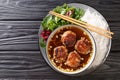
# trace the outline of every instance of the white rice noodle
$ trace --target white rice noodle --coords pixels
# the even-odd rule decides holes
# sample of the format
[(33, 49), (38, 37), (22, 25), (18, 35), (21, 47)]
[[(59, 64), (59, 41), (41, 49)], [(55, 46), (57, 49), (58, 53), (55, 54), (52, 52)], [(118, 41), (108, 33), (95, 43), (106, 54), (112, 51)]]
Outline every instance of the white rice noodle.
[[(90, 31), (93, 36), (95, 39), (97, 48), (97, 52), (95, 60), (93, 63), (94, 66), (97, 65), (95, 66), (99, 65), (99, 61), (103, 61), (101, 60), (105, 58), (102, 56), (105, 56), (106, 52), (108, 49), (108, 43), (109, 39), (101, 35), (100, 35), (97, 33)], [(96, 12), (91, 12), (89, 11), (91, 10), (87, 9), (84, 15), (81, 19), (81, 20), (86, 22), (90, 24), (101, 28), (106, 29), (108, 28), (108, 24), (107, 23), (101, 15)]]

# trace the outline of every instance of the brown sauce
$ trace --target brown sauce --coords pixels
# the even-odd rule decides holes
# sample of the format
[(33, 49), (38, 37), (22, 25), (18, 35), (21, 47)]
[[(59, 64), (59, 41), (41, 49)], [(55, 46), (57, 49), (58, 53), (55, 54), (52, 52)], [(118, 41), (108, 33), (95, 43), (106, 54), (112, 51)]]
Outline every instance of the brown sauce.
[[(90, 41), (91, 45), (92, 46), (91, 40), (90, 39), (88, 35), (83, 33), (85, 32), (84, 31), (75, 27), (70, 27), (70, 26), (66, 28), (64, 28), (62, 29), (55, 33), (55, 34), (51, 39), (48, 45), (48, 49), (49, 47), (48, 52), (48, 53), (50, 57), (49, 57), (51, 61), (53, 61), (55, 66), (57, 67), (59, 67), (57, 66), (62, 67), (60, 68), (64, 70), (69, 69), (69, 71), (73, 71), (77, 70), (81, 68), (88, 63), (88, 59), (89, 60), (91, 56), (90, 55), (92, 52), (93, 48), (91, 48), (91, 49), (90, 53), (86, 55), (80, 54), (80, 55), (83, 59), (82, 61), (81, 59), (80, 65), (76, 68), (72, 68), (68, 66), (63, 63), (62, 64), (54, 62), (56, 61), (54, 60), (53, 59), (53, 52), (54, 48), (58, 46), (62, 46), (63, 45), (61, 41), (61, 35), (66, 31), (70, 30), (75, 33), (76, 33), (77, 38), (76, 41), (79, 40), (80, 40), (81, 37), (84, 37)], [(68, 51), (69, 54), (70, 52), (75, 50), (74, 46), (72, 47), (66, 47)]]

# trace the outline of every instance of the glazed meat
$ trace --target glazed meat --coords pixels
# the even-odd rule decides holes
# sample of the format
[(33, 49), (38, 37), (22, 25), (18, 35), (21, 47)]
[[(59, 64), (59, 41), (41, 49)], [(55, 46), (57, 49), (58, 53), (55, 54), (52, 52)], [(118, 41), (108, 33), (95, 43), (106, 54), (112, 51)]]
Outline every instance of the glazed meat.
[(75, 51), (73, 51), (69, 53), (67, 60), (65, 64), (66, 65), (70, 67), (75, 68), (79, 66), (80, 64), (81, 58), (79, 54)]
[(67, 51), (66, 47), (62, 46), (57, 46), (59, 47), (54, 48), (53, 59), (57, 62), (55, 63), (60, 63), (65, 62), (66, 59), (68, 55), (68, 51)]
[(82, 37), (81, 39), (77, 41), (75, 45), (75, 49), (80, 53), (82, 54), (86, 54), (90, 53), (91, 47), (92, 47), (89, 40), (87, 39), (84, 38), (86, 37)]
[(70, 31), (65, 31), (67, 32), (64, 32), (61, 38), (62, 43), (67, 47), (71, 47), (74, 46), (74, 45), (76, 41), (76, 34), (74, 32)]

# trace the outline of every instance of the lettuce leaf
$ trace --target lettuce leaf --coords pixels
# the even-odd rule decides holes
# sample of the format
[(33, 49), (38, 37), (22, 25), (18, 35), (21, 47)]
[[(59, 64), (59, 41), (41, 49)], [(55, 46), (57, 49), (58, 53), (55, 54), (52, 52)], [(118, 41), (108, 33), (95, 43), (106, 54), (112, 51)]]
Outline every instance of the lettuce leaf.
[[(74, 6), (69, 6), (66, 4), (61, 5), (63, 6), (58, 6), (52, 10), (60, 14), (64, 15), (68, 15), (73, 18), (79, 20), (80, 20), (80, 18), (84, 15), (85, 11), (83, 9), (72, 7)], [(48, 30), (52, 31), (58, 27), (64, 25), (71, 24), (73, 24), (69, 22), (58, 17), (51, 15), (49, 15), (45, 17), (42, 22), (42, 26), (44, 30)], [(43, 44), (40, 46), (44, 46), (43, 42), (45, 41), (43, 40), (41, 40), (41, 44)]]

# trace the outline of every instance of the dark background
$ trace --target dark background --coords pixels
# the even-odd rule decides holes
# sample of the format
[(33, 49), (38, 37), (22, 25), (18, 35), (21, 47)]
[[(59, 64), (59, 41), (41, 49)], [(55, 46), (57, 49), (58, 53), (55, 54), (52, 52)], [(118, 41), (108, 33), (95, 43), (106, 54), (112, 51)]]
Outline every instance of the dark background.
[[(0, 0), (0, 79), (13, 80), (24, 79), (28, 79), (35, 80), (33, 79), (44, 80), (94, 80), (120, 80), (120, 0)], [(43, 18), (48, 14), (48, 11), (52, 9), (58, 5), (62, 5), (64, 3), (82, 3), (90, 6), (96, 9), (105, 17), (108, 22), (111, 29), (115, 34), (113, 37), (112, 41), (112, 45), (110, 53), (107, 59), (104, 64), (99, 67), (96, 71), (87, 75), (80, 77), (74, 77), (66, 76), (56, 72), (50, 68), (44, 60), (40, 52), (39, 46), (38, 43), (38, 35), (39, 27)]]

